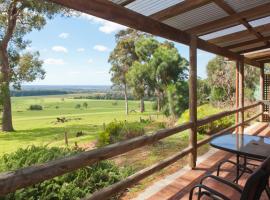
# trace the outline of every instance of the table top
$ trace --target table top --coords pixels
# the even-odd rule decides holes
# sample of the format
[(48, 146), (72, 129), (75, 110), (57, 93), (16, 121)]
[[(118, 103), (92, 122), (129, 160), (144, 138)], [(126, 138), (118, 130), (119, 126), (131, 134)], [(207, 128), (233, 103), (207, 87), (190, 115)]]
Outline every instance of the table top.
[(264, 159), (270, 156), (270, 137), (257, 136), (245, 134), (237, 134), (227, 133), (229, 134), (222, 135), (217, 137), (210, 141), (210, 145), (216, 148), (226, 151), (234, 153), (240, 155), (251, 157), (253, 158)]

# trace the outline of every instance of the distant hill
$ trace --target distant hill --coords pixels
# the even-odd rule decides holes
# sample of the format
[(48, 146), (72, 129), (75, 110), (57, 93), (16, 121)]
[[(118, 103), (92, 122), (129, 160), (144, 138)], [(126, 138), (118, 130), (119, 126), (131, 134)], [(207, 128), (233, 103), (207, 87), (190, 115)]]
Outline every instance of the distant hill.
[(23, 85), (21, 90), (17, 90), (11, 89), (11, 96), (36, 96), (55, 95), (67, 94), (80, 93), (88, 93), (97, 92), (106, 93), (111, 91), (111, 86), (91, 85)]

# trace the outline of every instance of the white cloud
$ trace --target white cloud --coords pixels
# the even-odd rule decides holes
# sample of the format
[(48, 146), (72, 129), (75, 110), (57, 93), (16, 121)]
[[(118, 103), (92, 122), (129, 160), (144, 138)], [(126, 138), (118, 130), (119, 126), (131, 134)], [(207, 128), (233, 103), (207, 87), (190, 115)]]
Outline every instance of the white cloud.
[(44, 60), (44, 63), (48, 65), (63, 65), (66, 63), (62, 60), (64, 59), (56, 59), (52, 58), (48, 58)]
[(106, 46), (100, 45), (96, 45), (92, 48), (95, 50), (102, 52), (108, 51), (109, 50)]
[(79, 48), (75, 51), (80, 52), (84, 52), (86, 50), (83, 48)]
[(63, 39), (67, 39), (69, 37), (69, 33), (62, 33), (58, 35), (60, 36), (59, 37)]
[(108, 34), (119, 31), (120, 30), (126, 29), (126, 27), (122, 25), (115, 23), (99, 18), (98, 18), (94, 16), (83, 13), (79, 15), (82, 18), (88, 20), (93, 23), (98, 24), (100, 25), (99, 30), (104, 33)]
[(60, 52), (67, 53), (68, 51), (65, 47), (61, 46), (54, 46), (53, 45), (52, 50), (56, 52)]
[(93, 63), (93, 59), (88, 59), (88, 63), (90, 64)]

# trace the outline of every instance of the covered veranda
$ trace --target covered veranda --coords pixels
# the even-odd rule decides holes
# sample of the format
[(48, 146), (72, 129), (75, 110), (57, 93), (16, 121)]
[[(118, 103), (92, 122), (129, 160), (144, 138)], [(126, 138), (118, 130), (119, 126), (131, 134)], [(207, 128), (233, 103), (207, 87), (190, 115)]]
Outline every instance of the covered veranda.
[[(260, 102), (250, 105), (244, 105), (244, 68), (246, 64), (260, 69), (260, 100), (269, 100), (268, 75), (264, 73), (265, 64), (270, 62), (270, 0), (264, 0), (93, 0), (89, 1), (83, 0), (50, 0), (50, 1), (84, 13), (92, 15), (180, 43), (188, 45), (190, 50), (189, 87), (189, 99), (190, 121), (184, 124), (168, 129), (161, 130), (150, 135), (143, 136), (97, 149), (91, 150), (78, 155), (43, 164), (0, 175), (0, 195), (47, 180), (95, 163), (156, 142), (172, 135), (190, 129), (189, 146), (183, 150), (154, 165), (135, 173), (126, 179), (94, 193), (85, 199), (108, 199), (113, 195), (130, 187), (143, 179), (168, 166), (185, 156), (189, 156), (189, 165), (192, 170), (188, 170), (171, 183), (166, 185), (144, 199), (183, 199), (188, 197), (188, 193), (192, 185), (196, 184), (203, 175), (212, 172), (220, 160), (230, 158), (231, 154), (217, 151), (206, 157), (204, 161), (198, 163), (197, 150), (200, 146), (207, 144), (213, 138), (228, 132), (236, 131), (237, 134), (256, 134), (269, 135), (268, 124), (262, 122), (268, 120), (268, 113), (269, 107)], [(197, 65), (200, 61), (196, 59), (198, 49), (216, 54), (228, 58), (231, 62), (235, 62), (236, 70), (236, 80), (235, 109), (197, 120)], [(226, 116), (235, 117), (236, 124), (216, 133), (211, 133), (210, 137), (200, 141), (197, 140), (197, 128)], [(246, 109), (256, 109), (257, 113), (248, 119), (244, 118)], [(261, 122), (247, 130), (246, 125), (258, 118)], [(243, 185), (247, 178), (245, 174), (239, 183)], [(224, 172), (222, 176), (231, 176), (232, 172)]]

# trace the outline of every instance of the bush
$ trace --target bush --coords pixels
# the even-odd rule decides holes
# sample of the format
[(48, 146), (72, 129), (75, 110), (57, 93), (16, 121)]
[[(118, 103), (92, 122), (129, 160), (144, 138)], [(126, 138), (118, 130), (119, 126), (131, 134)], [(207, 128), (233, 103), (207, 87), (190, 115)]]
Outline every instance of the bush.
[(125, 121), (115, 121), (110, 123), (106, 126), (104, 131), (99, 133), (98, 136), (98, 142), (99, 146), (102, 146), (114, 143), (128, 139), (143, 135), (145, 132), (143, 123), (135, 122), (129, 123)]
[[(211, 123), (209, 123), (203, 126), (198, 127), (198, 133), (203, 134), (209, 134), (211, 130), (212, 134), (213, 133), (228, 127), (234, 124), (234, 117), (230, 116), (226, 116), (228, 117), (224, 117)], [(197, 108), (198, 118), (199, 119), (215, 114), (216, 114), (223, 111), (222, 110), (214, 107), (209, 104), (205, 104), (201, 106), (200, 106)], [(183, 123), (189, 121), (189, 110), (186, 110), (181, 116), (179, 120), (179, 123)]]
[[(2, 200), (18, 200), (33, 199), (52, 200), (50, 199), (59, 200), (71, 200), (80, 199), (93, 192), (117, 182), (130, 174), (131, 170), (124, 170), (119, 168), (111, 162), (107, 161), (103, 161), (71, 173), (66, 174), (47, 181), (37, 184), (33, 186), (18, 190), (15, 192), (0, 198)], [(15, 153), (7, 154), (0, 158), (0, 170), (1, 172), (19, 169), (20, 168), (25, 167), (39, 163), (43, 163), (48, 161), (75, 154), (82, 151), (77, 149), (77, 150), (65, 148), (60, 148), (54, 147), (50, 148), (46, 147), (39, 147), (33, 146), (26, 149), (18, 149)]]
[(30, 105), (29, 108), (29, 110), (43, 110), (43, 107), (40, 105)]
[(81, 107), (81, 104), (76, 104), (75, 108), (78, 109), (82, 108)]

